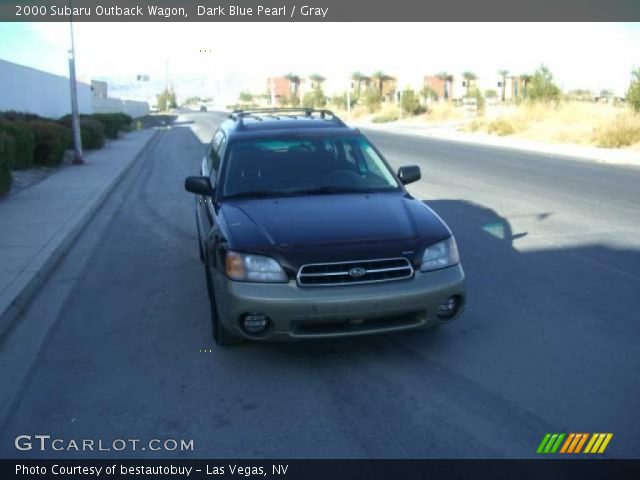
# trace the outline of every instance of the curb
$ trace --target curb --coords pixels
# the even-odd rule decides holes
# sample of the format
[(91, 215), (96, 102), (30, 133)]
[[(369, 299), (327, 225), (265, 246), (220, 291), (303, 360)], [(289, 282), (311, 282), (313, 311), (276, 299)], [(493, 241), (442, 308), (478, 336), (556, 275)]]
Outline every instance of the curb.
[(4, 307), (4, 311), (0, 311), (0, 343), (8, 337), (16, 324), (20, 316), (60, 260), (67, 252), (84, 228), (111, 193), (120, 180), (147, 149), (151, 142), (157, 137), (159, 131), (157, 128), (149, 139), (127, 164), (125, 164), (109, 183), (100, 187), (93, 201), (88, 202), (79, 208), (74, 219), (51, 238), (49, 245), (45, 246), (31, 262), (36, 265), (36, 271), (23, 271), (16, 280), (7, 290), (8, 294), (14, 296), (8, 306)]

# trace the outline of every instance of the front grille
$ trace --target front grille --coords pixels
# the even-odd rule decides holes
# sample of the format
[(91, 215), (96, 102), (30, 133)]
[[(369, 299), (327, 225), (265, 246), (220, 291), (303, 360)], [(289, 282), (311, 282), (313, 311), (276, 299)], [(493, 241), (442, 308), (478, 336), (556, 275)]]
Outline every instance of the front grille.
[(411, 278), (414, 272), (410, 262), (405, 258), (385, 259), (342, 262), (304, 265), (300, 269), (297, 276), (298, 285), (305, 287), (338, 286), (393, 281)]

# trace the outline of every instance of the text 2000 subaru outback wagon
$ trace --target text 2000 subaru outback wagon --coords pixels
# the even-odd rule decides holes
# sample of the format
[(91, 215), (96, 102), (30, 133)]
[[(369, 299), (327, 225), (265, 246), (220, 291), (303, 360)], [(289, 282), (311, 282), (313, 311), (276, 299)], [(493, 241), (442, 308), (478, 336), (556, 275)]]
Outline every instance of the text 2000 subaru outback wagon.
[(404, 185), (421, 179), (419, 166), (405, 166), (394, 173), (376, 148), (359, 131), (348, 127), (330, 111), (303, 109), (264, 109), (236, 111), (218, 128), (202, 162), (201, 175), (185, 179), (185, 190), (197, 194), (196, 218), (201, 259), (204, 263), (212, 311), (213, 336), (219, 345), (245, 340), (284, 340), (355, 335), (435, 326), (459, 317), (465, 302), (464, 278), (455, 241), (449, 228), (433, 211), (405, 190)]

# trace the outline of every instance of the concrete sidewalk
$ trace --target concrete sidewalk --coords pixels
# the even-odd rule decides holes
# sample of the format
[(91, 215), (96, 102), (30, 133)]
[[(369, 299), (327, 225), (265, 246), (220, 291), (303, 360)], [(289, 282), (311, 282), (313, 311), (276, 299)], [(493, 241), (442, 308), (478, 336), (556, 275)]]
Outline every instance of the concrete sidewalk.
[(123, 138), (110, 142), (102, 149), (85, 155), (87, 165), (79, 166), (65, 165), (41, 182), (9, 195), (0, 201), (0, 339), (8, 332), (47, 276), (74, 241), (77, 236), (117, 183), (156, 134), (156, 128), (126, 134)]
[(631, 149), (613, 149), (571, 144), (563, 144), (547, 143), (519, 138), (514, 136), (504, 137), (480, 133), (459, 132), (460, 122), (447, 122), (440, 124), (422, 124), (400, 120), (400, 121), (381, 124), (376, 124), (368, 122), (349, 122), (350, 125), (364, 130), (368, 130), (407, 135), (419, 136), (437, 139), (467, 143), (475, 145), (518, 150), (556, 156), (569, 157), (576, 160), (592, 161), (611, 164), (640, 166), (640, 151)]

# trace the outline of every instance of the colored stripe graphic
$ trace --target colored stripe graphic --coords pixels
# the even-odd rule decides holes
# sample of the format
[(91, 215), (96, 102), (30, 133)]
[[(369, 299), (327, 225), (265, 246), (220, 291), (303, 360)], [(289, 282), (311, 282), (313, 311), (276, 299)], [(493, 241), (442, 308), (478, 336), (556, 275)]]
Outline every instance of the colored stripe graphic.
[(543, 453), (543, 451), (548, 441), (552, 434), (546, 433), (538, 447), (537, 452), (539, 454)]
[[(537, 454), (552, 454), (556, 453), (567, 454), (578, 454), (582, 452), (586, 454), (603, 453), (606, 449), (613, 436), (613, 433), (571, 433), (567, 434), (563, 433), (546, 433), (544, 436), (537, 449)], [(586, 449), (582, 450), (586, 443)]]
[(575, 450), (578, 444), (582, 439), (583, 438), (583, 434), (577, 433), (573, 434), (574, 438), (572, 442), (567, 451), (568, 454), (574, 453)]
[(590, 453), (591, 450), (596, 441), (597, 441), (599, 434), (593, 434), (590, 440), (585, 449), (585, 453)]
[(543, 453), (548, 454), (546, 453), (551, 453), (551, 449), (553, 446), (559, 434), (555, 433), (553, 434), (552, 434), (549, 440), (546, 445)]
[(576, 435), (575, 433), (570, 433), (565, 442), (560, 452), (561, 453), (563, 454), (566, 453), (570, 445), (573, 441)]
[(574, 453), (580, 453), (589, 435), (588, 433), (584, 433), (583, 432), (582, 437), (575, 449)]
[(565, 437), (565, 435), (566, 434), (563, 433), (559, 434), (557, 439), (555, 443), (551, 449), (550, 453), (556, 453), (560, 446), (562, 441)]
[(548, 454), (556, 453), (566, 435), (565, 433), (547, 433), (543, 438), (537, 449), (537, 453)]
[(597, 453), (604, 453), (604, 452), (613, 436), (613, 434), (611, 433), (607, 433), (605, 439)]
[(590, 454), (599, 453), (603, 453), (608, 445), (613, 435), (612, 433), (594, 433), (592, 438), (587, 446), (584, 453), (592, 453)]

